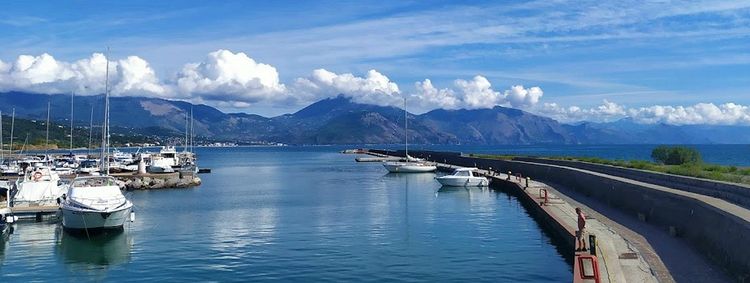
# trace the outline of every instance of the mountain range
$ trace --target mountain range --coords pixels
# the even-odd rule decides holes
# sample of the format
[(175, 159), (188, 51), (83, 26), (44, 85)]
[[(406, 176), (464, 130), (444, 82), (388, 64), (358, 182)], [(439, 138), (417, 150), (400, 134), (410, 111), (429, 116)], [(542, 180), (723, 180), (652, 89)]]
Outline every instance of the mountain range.
[[(111, 125), (118, 127), (149, 130), (160, 129), (164, 133), (178, 135), (185, 132), (186, 117), (192, 109), (194, 120), (194, 130), (197, 135), (214, 139), (241, 142), (280, 142), (290, 144), (388, 144), (403, 143), (405, 131), (404, 125), (405, 111), (399, 108), (356, 103), (342, 95), (316, 102), (294, 113), (271, 117), (242, 113), (225, 113), (208, 105), (195, 105), (187, 102), (145, 97), (111, 97)], [(586, 122), (575, 124), (560, 123), (552, 119), (516, 109), (497, 106), (491, 109), (455, 110), (439, 109), (417, 115), (408, 112), (408, 142), (418, 144), (455, 144), (488, 145), (537, 144), (696, 144), (719, 143), (750, 143), (750, 128), (741, 126), (679, 126), (663, 124), (643, 125), (628, 119), (607, 123)], [(0, 111), (8, 116), (14, 108), (18, 118), (45, 119), (47, 114), (47, 103), (52, 104), (51, 117), (58, 122), (70, 119), (71, 95), (51, 95), (17, 92), (0, 93)], [(92, 115), (94, 124), (101, 124), (103, 96), (73, 96), (73, 119), (75, 124), (88, 126)]]

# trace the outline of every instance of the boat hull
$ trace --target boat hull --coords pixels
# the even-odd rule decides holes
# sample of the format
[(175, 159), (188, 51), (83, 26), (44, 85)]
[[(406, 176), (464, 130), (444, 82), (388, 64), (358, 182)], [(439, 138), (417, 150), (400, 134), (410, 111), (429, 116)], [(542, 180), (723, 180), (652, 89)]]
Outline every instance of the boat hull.
[(392, 173), (420, 173), (433, 172), (437, 170), (437, 167), (433, 165), (417, 164), (393, 163), (384, 163), (383, 165), (385, 169)]
[(99, 230), (122, 229), (123, 225), (129, 220), (132, 206), (129, 206), (122, 209), (109, 212), (87, 211), (76, 210), (63, 207), (62, 210), (62, 223), (64, 228), (70, 230)]
[(458, 178), (447, 176), (443, 177), (439, 177), (435, 179), (443, 186), (460, 187), (481, 187), (488, 186), (489, 182), (487, 178), (479, 177), (462, 178)]

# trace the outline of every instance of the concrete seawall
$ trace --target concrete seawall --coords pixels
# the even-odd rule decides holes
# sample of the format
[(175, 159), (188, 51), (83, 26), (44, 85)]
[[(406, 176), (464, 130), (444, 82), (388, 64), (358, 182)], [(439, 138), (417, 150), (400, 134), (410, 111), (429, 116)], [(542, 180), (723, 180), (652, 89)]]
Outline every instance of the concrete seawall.
[[(723, 268), (738, 281), (743, 282), (750, 280), (750, 245), (746, 244), (750, 237), (750, 211), (720, 198), (609, 174), (560, 165), (520, 161), (487, 159), (463, 156), (459, 153), (451, 152), (409, 151), (410, 155), (435, 161), (463, 166), (487, 169), (491, 167), (494, 171), (520, 173), (533, 179), (543, 180), (567, 186), (631, 215), (636, 215), (641, 219), (685, 240), (704, 256)], [(403, 151), (374, 151), (380, 153), (404, 157)]]
[(609, 165), (599, 164), (577, 161), (546, 159), (546, 158), (517, 157), (512, 160), (563, 166), (581, 169), (630, 179), (701, 194), (718, 198), (734, 203), (750, 209), (750, 186), (739, 184), (701, 179), (692, 177), (674, 175), (627, 168), (617, 167)]

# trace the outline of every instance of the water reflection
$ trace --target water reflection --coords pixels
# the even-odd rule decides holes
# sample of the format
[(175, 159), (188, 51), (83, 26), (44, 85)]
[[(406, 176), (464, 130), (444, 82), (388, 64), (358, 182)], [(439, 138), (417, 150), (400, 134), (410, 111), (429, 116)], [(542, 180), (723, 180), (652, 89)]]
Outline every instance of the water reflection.
[(65, 232), (59, 225), (55, 231), (57, 243), (55, 250), (55, 254), (74, 269), (90, 269), (98, 267), (117, 265), (129, 262), (131, 258), (131, 250), (133, 246), (133, 240), (129, 234), (123, 231), (111, 231), (90, 235), (82, 234), (82, 235)]
[(488, 192), (488, 187), (464, 187), (446, 186), (442, 186), (437, 190), (435, 192), (435, 197), (444, 196), (459, 196), (464, 197), (471, 202), (474, 199)]

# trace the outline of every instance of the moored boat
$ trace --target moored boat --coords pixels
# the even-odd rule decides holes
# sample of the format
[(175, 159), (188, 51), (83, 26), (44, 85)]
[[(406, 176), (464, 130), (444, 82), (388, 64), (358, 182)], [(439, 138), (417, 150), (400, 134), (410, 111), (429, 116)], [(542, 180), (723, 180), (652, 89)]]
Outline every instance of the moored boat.
[(85, 177), (78, 177), (71, 182), (68, 188), (67, 194), (63, 196), (61, 200), (62, 222), (64, 228), (71, 230), (87, 230), (91, 231), (111, 229), (121, 229), (126, 222), (130, 220), (133, 204), (122, 193), (114, 178), (110, 176), (89, 176)]
[(439, 177), (435, 178), (440, 184), (444, 186), (461, 187), (481, 187), (489, 185), (489, 180), (485, 177), (477, 175), (476, 168), (459, 168), (454, 170), (453, 174)]

